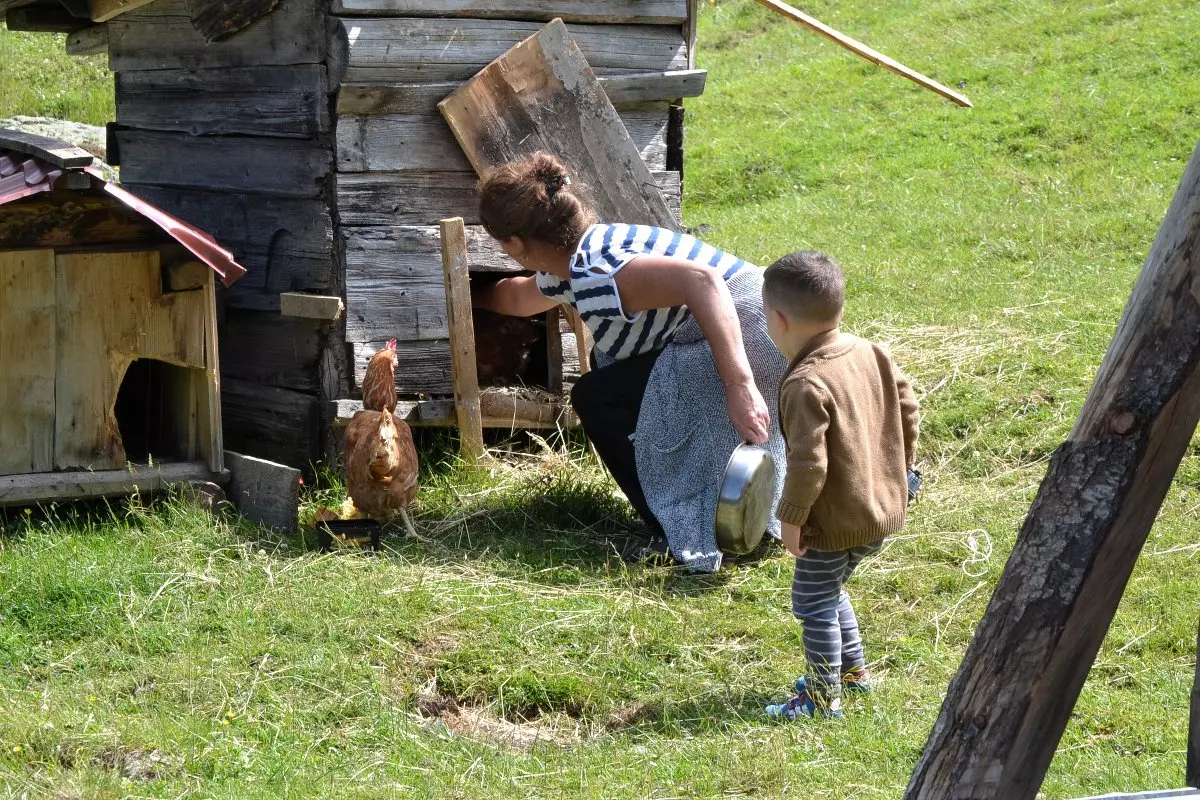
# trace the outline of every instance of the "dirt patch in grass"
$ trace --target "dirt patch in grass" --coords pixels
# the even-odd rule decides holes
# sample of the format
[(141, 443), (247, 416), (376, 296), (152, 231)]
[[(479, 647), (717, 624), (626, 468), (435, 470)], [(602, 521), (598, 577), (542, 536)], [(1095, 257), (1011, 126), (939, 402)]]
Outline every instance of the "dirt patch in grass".
[(549, 723), (544, 719), (522, 722), (516, 722), (494, 716), (488, 710), (460, 705), (455, 699), (431, 689), (426, 689), (417, 694), (417, 706), (422, 717), (434, 724), (440, 723), (455, 735), (467, 737), (500, 748), (520, 752), (529, 752), (539, 745), (562, 749), (569, 749), (582, 743), (578, 731), (567, 730)]
[(63, 766), (70, 768), (83, 764), (88, 764), (114, 772), (127, 779), (144, 782), (157, 780), (175, 773), (180, 768), (180, 760), (157, 749), (148, 749), (116, 745), (104, 746), (95, 749), (69, 743), (65, 743), (59, 747), (58, 759)]

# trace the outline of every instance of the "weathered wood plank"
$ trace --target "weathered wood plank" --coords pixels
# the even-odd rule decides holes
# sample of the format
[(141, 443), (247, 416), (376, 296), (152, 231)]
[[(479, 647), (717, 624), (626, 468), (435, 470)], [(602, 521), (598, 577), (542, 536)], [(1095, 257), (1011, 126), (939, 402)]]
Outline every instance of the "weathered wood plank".
[(288, 292), (280, 294), (281, 314), (287, 316), (326, 321), (335, 321), (340, 318), (345, 309), (345, 305), (342, 297), (309, 294), (293, 292)]
[(496, 60), (438, 106), (477, 172), (544, 150), (557, 154), (568, 163), (576, 178), (586, 184), (596, 211), (601, 220), (616, 220), (674, 228), (679, 227), (654, 179), (578, 47), (562, 22), (555, 20)]
[(351, 342), (385, 341), (394, 338), (403, 342), (449, 338), (449, 332), (440, 255), (434, 259), (408, 252), (407, 242), (413, 238), (404, 230), (367, 228), (347, 230), (345, 236), (346, 296), (346, 341)]
[(1056, 451), (984, 616), (949, 691), (905, 796), (912, 800), (1032, 800), (1037, 793), (1159, 509), (1200, 419), (1200, 147), (1196, 148), (1139, 277), (1109, 349), (1067, 442)]
[[(440, 236), (438, 226), (397, 226), (381, 228), (361, 228), (347, 231), (346, 235), (356, 234), (367, 240), (371, 240), (382, 243), (376, 246), (403, 257), (424, 261), (419, 271), (432, 273), (440, 262)], [(520, 264), (508, 258), (498, 243), (489, 236), (481, 226), (466, 227), (469, 268), (473, 272), (520, 273), (523, 269)]]
[(220, 41), (245, 28), (273, 11), (279, 4), (279, 0), (188, 0), (193, 26), (210, 42)]
[[(460, 87), (459, 81), (381, 86), (377, 85), (343, 84), (338, 91), (337, 110), (338, 116), (438, 114), (437, 104)], [(621, 112), (627, 104), (672, 100), (698, 96), (703, 92), (707, 74), (705, 70), (683, 70), (668, 72), (632, 73), (616, 75), (603, 75), (598, 78), (611, 102)]]
[[(430, 172), (341, 173), (335, 176), (339, 218), (343, 226), (399, 226), (430, 225), (447, 215), (462, 216), (470, 226), (480, 224), (476, 190), (477, 176), (472, 172)], [(653, 177), (660, 187), (677, 226), (680, 218), (681, 186), (678, 172), (654, 172)]]
[(678, 25), (684, 23), (687, 17), (686, 0), (571, 0), (549, 4), (541, 0), (334, 0), (333, 12), (349, 15), (400, 17), (463, 17), (479, 19), (524, 20), (547, 22), (558, 16), (568, 22)]
[(461, 455), (469, 463), (475, 463), (486, 456), (483, 438), (472, 312), (472, 307), (468, 265), (466, 230), (461, 217), (440, 221), (441, 257), (445, 287), (446, 310), (450, 331), (452, 374), (456, 418), (460, 435)]
[(125, 71), (116, 75), (116, 101), (117, 123), (128, 128), (163, 131), (175, 131), (196, 135), (243, 135), (294, 138), (312, 138), (330, 131), (325, 67), (320, 65), (292, 65), (217, 69)]
[(130, 363), (142, 357), (202, 370), (206, 367), (206, 299), (201, 292), (164, 293), (158, 251), (145, 252), (60, 254), (56, 257), (57, 311), (56, 345), (58, 354), (55, 381), (55, 468), (115, 469), (125, 464), (126, 456), (114, 410), (119, 389)]
[(300, 200), (253, 194), (210, 192), (126, 184), (125, 189), (209, 233), (224, 247), (232, 251), (247, 271), (246, 275), (225, 291), (226, 304), (231, 307), (279, 311), (279, 294), (289, 291), (325, 292), (335, 288), (333, 228), (327, 203), (316, 200)]
[[(397, 358), (396, 379), (398, 391), (404, 394), (452, 394), (453, 390), (449, 339), (429, 341), (399, 342), (397, 346)], [(352, 344), (355, 386), (360, 389), (368, 360), (386, 343), (382, 340), (378, 341)]]
[(94, 157), (85, 150), (52, 138), (3, 128), (0, 132), (0, 150), (10, 150), (32, 156), (61, 168), (73, 168), (89, 166), (95, 161)]
[[(467, 80), (490, 62), (537, 31), (542, 26), (533, 22), (477, 19), (341, 19), (347, 50), (347, 64), (341, 83), (390, 85), (411, 83)], [(591, 67), (603, 74), (626, 72), (661, 72), (685, 69), (687, 61), (686, 47), (679, 27), (596, 25), (569, 26)]]
[[(578, 420), (568, 402), (554, 403), (538, 403), (522, 399), (501, 391), (484, 389), (481, 392), (482, 427), (486, 429), (568, 429), (578, 427)], [(453, 400), (444, 397), (417, 401), (399, 401), (395, 413), (412, 427), (450, 427), (458, 424)], [(334, 427), (343, 428), (363, 406), (359, 400), (342, 399), (331, 404), (330, 414)]]
[(108, 49), (108, 30), (105, 23), (84, 28), (68, 35), (66, 40), (65, 47), (67, 54), (73, 56), (86, 56), (107, 53)]
[(230, 476), (227, 496), (242, 516), (253, 522), (287, 532), (295, 531), (298, 521), (298, 516), (301, 473), (298, 469), (226, 450), (225, 459)]
[(170, 132), (117, 129), (116, 134), (120, 156), (123, 183), (233, 192), (256, 192), (296, 198), (314, 198), (319, 196), (332, 167), (330, 151), (316, 142), (296, 139), (246, 137), (200, 137)]
[(0, 364), (4, 365), (0, 373), (0, 469), (0, 475), (51, 471), (54, 463), (56, 331), (56, 274), (53, 251), (49, 249), (0, 253)]
[(316, 396), (281, 388), (266, 386), (245, 380), (227, 379), (222, 384), (222, 407), (225, 447), (241, 453), (287, 465), (311, 475), (311, 466), (319, 453), (319, 402)]
[(226, 378), (239, 379), (314, 394), (318, 393), (321, 326), (318, 321), (280, 315), (268, 312), (228, 309), (220, 333), (222, 373)]
[(152, 466), (133, 466), (129, 468), (107, 471), (54, 473), (0, 477), (0, 506), (43, 503), (57, 500), (82, 499), (115, 496), (137, 492), (146, 495), (160, 492), (171, 486), (200, 482), (223, 484), (228, 481), (228, 473), (214, 473), (207, 464), (200, 462), (156, 464)]
[[(424, 171), (433, 167), (446, 171), (471, 171), (471, 166), (441, 115), (386, 115), (382, 116), (346, 116), (339, 119), (337, 134), (337, 167), (340, 172)], [(671, 108), (665, 103), (635, 105), (621, 114), (621, 121), (648, 167), (653, 170), (665, 170), (667, 157), (667, 134)]]
[(110, 68), (116, 72), (131, 70), (187, 69), (323, 63), (328, 52), (323, 0), (281, 0), (279, 8), (248, 27), (237, 36), (221, 42), (209, 43), (193, 25), (185, 0), (157, 0), (149, 5), (113, 20), (110, 24)]

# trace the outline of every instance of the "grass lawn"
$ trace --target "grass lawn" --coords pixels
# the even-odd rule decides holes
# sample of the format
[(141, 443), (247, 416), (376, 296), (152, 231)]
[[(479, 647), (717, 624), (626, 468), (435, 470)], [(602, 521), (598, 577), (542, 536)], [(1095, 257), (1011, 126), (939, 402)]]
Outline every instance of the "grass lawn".
[[(899, 798), (1053, 450), (1067, 435), (1198, 135), (1200, 7), (1192, 0), (892, 0), (811, 0), (805, 10), (972, 97), (969, 112), (855, 58), (746, 0), (705, 3), (698, 63), (711, 71), (706, 96), (689, 104), (686, 221), (710, 226), (705, 238), (762, 264), (794, 248), (827, 249), (850, 276), (849, 329), (889, 342), (922, 391), (925, 494), (908, 527), (851, 584), (880, 692), (850, 702), (844, 723), (781, 725), (764, 722), (761, 705), (784, 697), (803, 664), (800, 635), (788, 612), (791, 560), (783, 555), (702, 578), (621, 564), (604, 542), (629, 521), (596, 468), (576, 449), (521, 456), (494, 474), (460, 469), (436, 442), (428, 449), (418, 522), (431, 544), (392, 540), (384, 557), (322, 556), (242, 524), (215, 524), (182, 504), (10, 514), (0, 541), (0, 780), (12, 798), (730, 797)], [(1167, 499), (1042, 790), (1051, 799), (1182, 785), (1188, 692), (1194, 667), (1199, 568), (1200, 448), (1194, 443)], [(0, 32), (0, 93), (6, 113), (76, 113), (94, 123), (111, 107), (88, 87), (93, 74), (65, 73), (57, 42), (43, 67), (29, 61), (31, 40)], [(29, 90), (10, 75), (60, 76)], [(60, 82), (77, 80), (70, 103), (55, 97)]]

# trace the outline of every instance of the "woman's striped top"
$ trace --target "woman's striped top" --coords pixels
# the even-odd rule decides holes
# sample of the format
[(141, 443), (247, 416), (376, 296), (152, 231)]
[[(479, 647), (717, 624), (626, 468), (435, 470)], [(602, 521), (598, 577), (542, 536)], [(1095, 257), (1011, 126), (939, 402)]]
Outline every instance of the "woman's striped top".
[(653, 255), (681, 258), (719, 270), (726, 281), (748, 263), (743, 260), (704, 243), (689, 235), (651, 226), (620, 224), (599, 224), (587, 230), (570, 262), (570, 277), (568, 281), (547, 273), (536, 273), (537, 288), (546, 296), (574, 306), (593, 333), (596, 347), (613, 359), (621, 359), (662, 349), (690, 315), (686, 306), (648, 310), (630, 315), (624, 311), (614, 278), (623, 267), (638, 256)]

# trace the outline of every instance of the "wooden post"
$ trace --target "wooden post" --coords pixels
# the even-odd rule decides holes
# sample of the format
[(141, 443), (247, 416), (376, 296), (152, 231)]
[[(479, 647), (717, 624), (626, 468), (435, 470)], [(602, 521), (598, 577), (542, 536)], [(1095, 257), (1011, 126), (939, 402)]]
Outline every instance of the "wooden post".
[(562, 332), (560, 328), (561, 308), (557, 306), (548, 311), (545, 315), (547, 334), (547, 345), (546, 349), (548, 372), (546, 388), (552, 394), (561, 395), (563, 390), (563, 363)]
[(441, 247), (451, 351), (455, 406), (460, 433), (463, 458), (470, 463), (475, 463), (485, 456), (475, 350), (465, 226), (461, 217), (440, 220)]
[(1139, 553), (1200, 418), (1200, 151), (1197, 147), (1144, 266), (1101, 368), (1068, 441), (1056, 451), (983, 619), (954, 680), (905, 795), (906, 800), (1032, 800), (1038, 791), (1090, 668), (1107, 631)]
[(583, 321), (580, 315), (573, 307), (563, 305), (563, 310), (569, 320), (575, 335), (576, 346), (579, 363), (580, 376), (586, 374), (590, 371), (590, 359), (593, 343), (590, 330)]
[(1194, 788), (1200, 789), (1200, 626), (1198, 624), (1195, 678), (1191, 694), (1189, 732), (1187, 749), (1186, 778), (1187, 785)]

